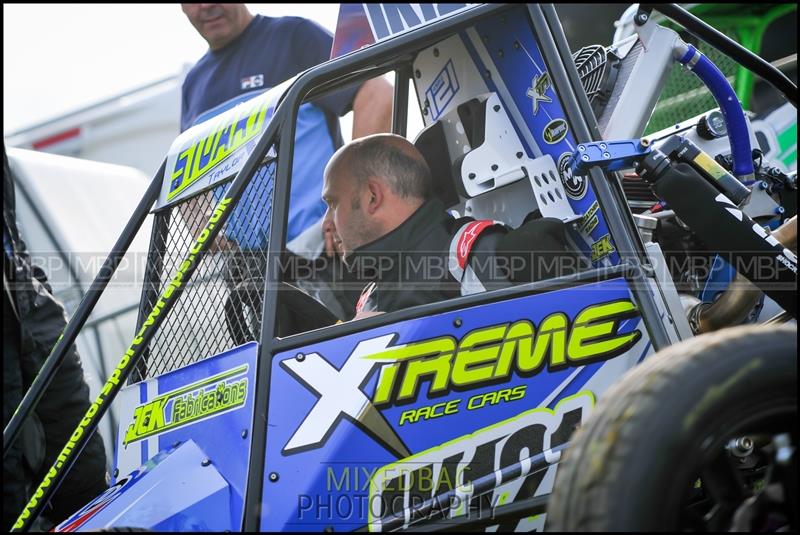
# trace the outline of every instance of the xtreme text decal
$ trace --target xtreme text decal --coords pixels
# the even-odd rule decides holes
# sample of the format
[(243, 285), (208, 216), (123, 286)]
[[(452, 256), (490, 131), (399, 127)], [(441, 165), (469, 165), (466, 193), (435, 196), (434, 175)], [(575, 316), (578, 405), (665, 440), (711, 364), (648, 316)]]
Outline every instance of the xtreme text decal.
[(247, 378), (242, 376), (247, 373), (247, 364), (186, 386), (177, 390), (163, 394), (135, 409), (132, 421), (129, 425), (123, 442), (126, 446), (132, 442), (189, 424), (197, 421), (244, 405), (247, 397)]
[[(423, 393), (430, 398), (507, 382), (513, 374), (527, 378), (545, 370), (555, 371), (612, 358), (629, 350), (643, 335), (638, 329), (623, 333), (618, 332), (622, 321), (638, 315), (638, 310), (630, 300), (623, 299), (588, 306), (579, 312), (572, 321), (563, 311), (549, 314), (536, 325), (526, 319), (482, 327), (469, 332), (458, 340), (450, 335), (392, 346), (398, 335), (390, 333), (359, 342), (341, 369), (337, 369), (318, 353), (309, 353), (281, 361), (279, 365), (320, 398), (284, 447), (284, 455), (321, 447), (342, 419), (347, 418), (397, 456), (408, 457), (408, 450), (379, 409), (412, 403)], [(371, 398), (362, 389), (377, 368), (377, 384)]]
[(381, 362), (394, 362), (382, 367), (373, 401), (376, 406), (397, 405), (416, 401), (423, 377), (432, 377), (428, 392), (429, 396), (442, 395), (452, 390), (465, 390), (507, 381), (513, 372), (521, 376), (532, 376), (542, 371), (546, 365), (552, 371), (609, 358), (620, 354), (634, 345), (642, 335), (638, 330), (622, 335), (617, 333), (620, 321), (634, 316), (637, 308), (631, 301), (622, 300), (589, 306), (578, 313), (572, 323), (564, 313), (553, 313), (544, 318), (537, 328), (529, 319), (479, 328), (468, 333), (457, 342), (451, 335), (390, 348), (365, 358)]

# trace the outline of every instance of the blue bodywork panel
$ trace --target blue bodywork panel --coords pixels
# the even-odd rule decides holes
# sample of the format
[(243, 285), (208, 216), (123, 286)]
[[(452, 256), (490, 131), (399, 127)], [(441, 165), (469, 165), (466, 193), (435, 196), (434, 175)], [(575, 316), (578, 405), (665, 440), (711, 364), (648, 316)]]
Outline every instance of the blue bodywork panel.
[[(178, 466), (171, 461), (157, 470), (165, 480), (149, 490), (149, 496), (171, 503), (186, 492), (184, 486), (189, 485), (204, 505), (197, 510), (191, 522), (209, 527), (196, 529), (239, 529), (243, 518), (243, 504), (248, 472), (258, 343), (252, 342), (177, 370), (123, 389), (118, 396), (120, 425), (116, 449), (116, 467), (123, 479), (113, 482), (127, 481), (126, 490), (134, 483), (130, 474), (141, 473), (141, 467), (149, 467), (167, 452), (188, 441), (203, 459), (208, 459), (213, 470), (203, 466), (203, 474), (213, 471), (224, 485), (224, 492), (219, 491), (216, 479), (210, 484), (208, 478), (190, 479), (182, 472), (171, 472)], [(137, 524), (123, 524), (119, 518), (113, 518), (109, 524), (90, 522), (94, 527), (108, 525), (120, 526), (133, 525), (152, 529), (184, 531), (191, 527), (182, 520), (191, 501), (172, 508), (173, 518), (138, 517)], [(207, 506), (213, 494), (215, 507)], [(128, 497), (120, 502), (130, 504)]]
[(172, 449), (159, 453), (135, 471), (122, 478), (104, 493), (57, 527), (56, 531), (89, 531), (110, 526), (146, 528), (155, 531), (221, 531), (234, 529), (231, 523), (230, 506), (231, 488), (213, 464), (208, 463), (206, 455), (193, 441), (189, 440)]
[[(634, 364), (651, 349), (625, 280), (616, 279), (400, 322), (276, 355), (272, 361), (262, 524), (262, 530), (355, 529), (380, 514), (367, 505), (379, 492), (370, 490), (376, 471), (420, 452), (432, 451), (469, 433), (481, 433), (498, 423), (532, 410), (556, 409), (558, 403), (575, 394), (593, 398), (595, 392), (581, 392), (602, 366), (624, 353)], [(470, 371), (497, 360), (499, 344), (512, 336), (509, 325), (522, 321), (532, 324), (537, 347), (545, 350), (543, 360), (537, 369), (476, 382), (473, 386), (439, 384), (445, 376), (436, 374), (434, 365), (421, 375), (412, 392), (403, 393), (401, 365), (429, 366), (434, 359), (445, 366), (456, 362), (456, 344), (460, 354), (468, 344), (472, 347)], [(628, 306), (629, 312), (616, 322), (612, 333), (629, 341), (618, 352), (597, 355), (579, 363), (546, 361), (559, 343), (555, 333), (561, 325), (568, 354), (578, 349), (571, 339), (595, 306)], [(394, 374), (395, 380), (386, 400), (380, 401), (379, 382)], [(387, 351), (402, 351), (419, 346), (421, 358), (389, 357)], [(495, 343), (476, 351), (475, 337), (489, 332)], [(410, 418), (408, 413), (427, 407), (429, 417)], [(489, 472), (495, 469), (493, 460), (480, 468)], [(514, 347), (504, 345), (501, 355)], [(522, 491), (514, 499), (525, 497)]]

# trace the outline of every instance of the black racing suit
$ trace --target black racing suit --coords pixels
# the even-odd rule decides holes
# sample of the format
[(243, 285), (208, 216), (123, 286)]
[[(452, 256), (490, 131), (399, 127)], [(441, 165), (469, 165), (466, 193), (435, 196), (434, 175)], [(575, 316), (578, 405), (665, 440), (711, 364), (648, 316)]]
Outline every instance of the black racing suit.
[[(24, 243), (20, 238), (16, 222), (14, 183), (4, 145), (4, 185), (3, 196), (4, 242), (3, 266), (4, 276), (3, 307), (3, 396), (4, 429), (67, 324), (63, 306), (53, 296), (45, 274), (39, 267), (31, 265)], [(68, 352), (53, 381), (23, 428), (19, 437), (3, 462), (3, 529), (9, 529), (50, 467), (90, 405), (88, 387), (84, 379), (80, 359), (73, 345)], [(43, 512), (51, 522), (60, 522), (106, 489), (106, 456), (101, 436), (95, 433), (59, 489)]]
[(453, 243), (458, 231), (473, 220), (469, 218), (455, 219), (447, 213), (442, 202), (436, 198), (427, 201), (413, 214), (397, 228), (380, 238), (356, 249), (346, 260), (358, 279), (368, 283), (357, 305), (357, 313), (371, 311), (389, 312), (419, 305), (436, 302), (478, 291), (500, 288), (511, 285), (502, 269), (491, 262), (496, 243), (508, 232), (504, 226), (488, 222), (478, 238), (469, 244), (470, 248), (465, 257), (472, 271), (472, 289), (467, 289), (467, 277), (454, 276), (451, 264), (458, 255), (453, 249), (464, 243)]

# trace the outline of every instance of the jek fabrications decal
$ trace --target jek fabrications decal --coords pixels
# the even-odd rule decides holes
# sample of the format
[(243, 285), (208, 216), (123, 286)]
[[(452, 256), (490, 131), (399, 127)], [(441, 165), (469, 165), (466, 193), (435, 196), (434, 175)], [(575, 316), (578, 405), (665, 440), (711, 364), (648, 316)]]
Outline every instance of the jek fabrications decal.
[(123, 442), (125, 446), (136, 441), (182, 427), (242, 407), (247, 399), (248, 383), (247, 375), (248, 365), (244, 364), (238, 367), (188, 385), (177, 390), (165, 393), (135, 408), (133, 418), (127, 429)]

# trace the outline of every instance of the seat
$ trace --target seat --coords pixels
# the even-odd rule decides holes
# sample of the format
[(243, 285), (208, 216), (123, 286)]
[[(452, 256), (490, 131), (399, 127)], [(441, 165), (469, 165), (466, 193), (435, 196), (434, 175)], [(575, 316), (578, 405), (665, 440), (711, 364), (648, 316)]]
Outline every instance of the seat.
[(432, 171), (436, 194), (449, 208), (458, 205), (462, 214), (479, 219), (491, 219), (501, 221), (514, 228), (520, 226), (528, 215), (538, 209), (544, 217), (553, 217), (565, 222), (573, 221), (578, 218), (567, 199), (556, 164), (550, 155), (530, 158), (498, 96), (489, 92), (462, 103), (440, 117), (420, 133), (414, 143), (426, 159)]
[(475, 219), (487, 219), (503, 222), (510, 230), (501, 238), (496, 237), (483, 247), (483, 254), (494, 256), (491, 267), (507, 266), (509, 281), (516, 284), (536, 281), (574, 272), (585, 264), (567, 237), (567, 223), (578, 218), (568, 203), (552, 157), (529, 158), (497, 96), (492, 93), (465, 101), (424, 129), (413, 142), (426, 160), (432, 173), (435, 194), (449, 208), (458, 208), (459, 213)]

